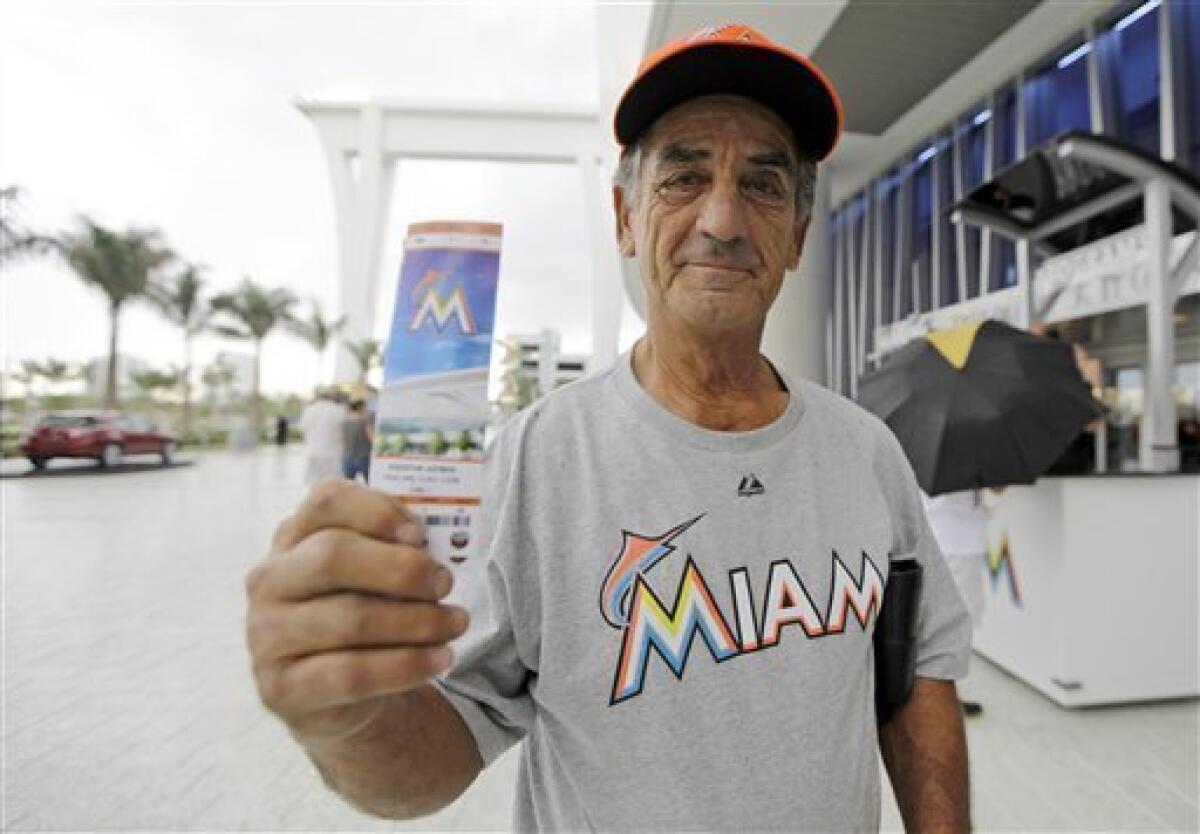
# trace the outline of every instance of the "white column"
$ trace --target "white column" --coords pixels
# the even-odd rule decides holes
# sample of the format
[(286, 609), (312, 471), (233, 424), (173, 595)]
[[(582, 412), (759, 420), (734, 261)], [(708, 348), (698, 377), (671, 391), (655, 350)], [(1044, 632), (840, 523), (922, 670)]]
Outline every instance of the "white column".
[(1173, 320), (1174, 294), (1171, 282), (1170, 253), (1172, 238), (1170, 193), (1166, 181), (1159, 178), (1147, 182), (1144, 199), (1147, 282), (1147, 364), (1145, 376), (1144, 409), (1139, 441), (1139, 462), (1142, 472), (1166, 472), (1179, 470), (1179, 461), (1176, 430), (1176, 411), (1171, 389), (1175, 371)]
[[(361, 111), (357, 152), (355, 157), (330, 158), (333, 171), (335, 199), (337, 203), (339, 264), (340, 268), (339, 297), (341, 313), (348, 317), (343, 337), (347, 339), (369, 338), (374, 334), (374, 310), (377, 293), (381, 233), (386, 220), (386, 209), (390, 201), (390, 176), (386, 170), (382, 144), (382, 111), (378, 102), (368, 102)], [(357, 378), (357, 367), (348, 352), (340, 348), (336, 353), (335, 376), (337, 380), (351, 380)]]
[(553, 329), (547, 328), (542, 331), (539, 342), (538, 359), (538, 380), (540, 395), (544, 396), (554, 390), (556, 385), (559, 356), (559, 334)]
[(615, 235), (615, 222), (611, 208), (611, 191), (604, 173), (602, 158), (597, 153), (582, 151), (576, 165), (583, 185), (584, 206), (589, 235), (592, 293), (592, 347), (589, 371), (606, 368), (616, 360), (622, 308), (622, 266)]
[(829, 317), (833, 267), (833, 255), (830, 237), (830, 173), (822, 170), (817, 182), (811, 216), (801, 260), (797, 270), (786, 275), (780, 292), (767, 319), (763, 339), (763, 353), (785, 373), (794, 378), (803, 378), (818, 382), (827, 381), (832, 375), (832, 361), (837, 349), (832, 343), (834, 328)]
[(636, 261), (621, 258), (616, 248), (615, 225), (612, 215), (610, 181), (616, 167), (619, 150), (612, 132), (611, 114), (641, 59), (651, 49), (650, 31), (657, 4), (620, 4), (596, 3), (595, 12), (598, 125), (595, 155), (599, 160), (594, 174), (583, 174), (594, 183), (585, 187), (589, 217), (599, 217), (591, 223), (593, 259), (593, 353), (589, 371), (607, 366), (616, 358), (623, 302), (626, 296), (637, 314), (645, 320), (645, 298)]

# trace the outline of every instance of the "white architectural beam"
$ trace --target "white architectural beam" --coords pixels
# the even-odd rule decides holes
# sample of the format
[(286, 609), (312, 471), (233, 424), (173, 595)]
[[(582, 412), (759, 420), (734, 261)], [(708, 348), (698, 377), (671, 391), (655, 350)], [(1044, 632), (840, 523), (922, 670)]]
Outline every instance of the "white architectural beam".
[[(594, 111), (572, 107), (512, 109), (480, 104), (444, 104), (382, 99), (359, 102), (303, 100), (296, 105), (315, 124), (331, 175), (337, 223), (340, 310), (348, 319), (348, 338), (365, 338), (375, 333), (375, 311), (382, 243), (387, 225), (396, 163), (401, 159), (439, 159), (575, 165), (582, 179), (590, 234), (593, 292), (593, 367), (603, 367), (615, 357), (620, 311), (620, 271), (608, 219), (610, 200), (600, 169), (603, 135)], [(348, 357), (339, 352), (337, 374), (339, 379), (353, 377)]]

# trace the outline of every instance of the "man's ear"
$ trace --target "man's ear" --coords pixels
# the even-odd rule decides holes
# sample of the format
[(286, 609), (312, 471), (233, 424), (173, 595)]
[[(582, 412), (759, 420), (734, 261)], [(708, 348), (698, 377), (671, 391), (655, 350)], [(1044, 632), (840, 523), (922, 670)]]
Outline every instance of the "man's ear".
[(636, 247), (634, 237), (632, 232), (631, 217), (633, 209), (632, 202), (628, 199), (624, 189), (619, 186), (613, 186), (613, 202), (616, 224), (616, 232), (619, 251), (622, 257), (631, 258), (636, 256)]
[(798, 267), (804, 244), (812, 215), (806, 215), (802, 218), (798, 219), (794, 225), (793, 232), (793, 238), (789, 252), (787, 267), (788, 271), (794, 270)]

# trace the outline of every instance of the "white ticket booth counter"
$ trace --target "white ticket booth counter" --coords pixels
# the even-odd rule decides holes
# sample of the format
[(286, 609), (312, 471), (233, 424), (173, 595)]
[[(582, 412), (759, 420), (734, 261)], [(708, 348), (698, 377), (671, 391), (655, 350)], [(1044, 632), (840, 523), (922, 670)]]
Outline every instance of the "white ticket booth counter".
[(990, 524), (985, 614), (975, 638), (975, 651), (1064, 706), (1083, 706), (1200, 695), (1200, 573), (1200, 474), (1109, 474), (1089, 476), (1047, 477), (1032, 486), (1010, 487), (998, 498)]

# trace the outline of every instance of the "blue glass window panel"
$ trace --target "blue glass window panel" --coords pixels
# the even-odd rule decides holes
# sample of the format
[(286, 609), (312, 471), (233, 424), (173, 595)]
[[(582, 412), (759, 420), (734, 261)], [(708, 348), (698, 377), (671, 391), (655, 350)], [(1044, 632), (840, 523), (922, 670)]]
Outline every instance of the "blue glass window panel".
[[(1015, 87), (1011, 86), (997, 92), (993, 117), (996, 121), (994, 128), (994, 157), (993, 176), (1015, 162), (1017, 157), (1017, 108)], [(1016, 267), (1015, 243), (1001, 236), (993, 233), (992, 260), (988, 292), (1015, 285)]]
[(1192, 173), (1200, 175), (1200, 3), (1173, 4), (1181, 11), (1182, 37), (1177, 41), (1184, 47), (1184, 65), (1187, 71), (1179, 81), (1186, 103), (1180, 116), (1187, 119), (1187, 146), (1178, 155), (1178, 161), (1185, 166), (1189, 166)]
[(993, 238), (998, 241), (997, 248), (997, 269), (993, 271), (992, 280), (993, 284), (992, 289), (1003, 289), (1016, 286), (1018, 282), (1015, 242), (997, 235)]
[(1158, 26), (1158, 9), (1142, 15), (1121, 29), (1111, 28), (1099, 39), (1100, 63), (1106, 89), (1111, 90), (1112, 106), (1111, 128), (1117, 136), (1152, 153), (1160, 153), (1160, 72)]
[(914, 290), (910, 280), (910, 310), (926, 311), (931, 309), (932, 207), (932, 166), (928, 160), (922, 163), (917, 163), (913, 175), (912, 198), (912, 216), (913, 220), (909, 274), (916, 283), (915, 288), (917, 297), (914, 302), (911, 296)]
[(974, 125), (975, 118), (980, 114), (976, 114), (972, 119), (963, 139), (963, 146), (965, 154), (964, 179), (964, 188), (968, 193), (983, 183), (984, 179), (987, 129), (986, 121)]
[(879, 264), (881, 288), (880, 297), (882, 304), (881, 323), (891, 323), (893, 316), (894, 293), (893, 288), (895, 250), (897, 239), (895, 230), (897, 197), (898, 193), (896, 174), (892, 171), (877, 186), (877, 199), (880, 206), (880, 247), (881, 259)]
[(949, 209), (954, 203), (953, 166), (954, 162), (951, 146), (951, 139), (948, 134), (938, 141), (938, 153), (936, 157), (937, 189), (939, 212), (934, 220), (937, 224), (939, 242), (937, 256), (939, 267), (939, 306), (944, 307), (959, 301), (958, 283), (957, 250), (955, 228), (949, 218)]
[[(1026, 113), (1031, 147), (1069, 129), (1090, 130), (1091, 119), (1087, 78), (1087, 62), (1090, 56), (1075, 46), (1061, 58), (1030, 78), (1026, 83), (1025, 92)], [(1066, 63), (1072, 55), (1079, 56)]]
[(1002, 169), (1016, 161), (1018, 143), (1017, 138), (1017, 122), (1016, 93), (1014, 88), (1011, 86), (997, 93), (993, 117), (996, 121), (994, 128), (994, 173), (999, 173)]
[[(964, 197), (984, 182), (986, 156), (987, 120), (981, 117), (985, 111), (979, 111), (971, 116), (961, 144), (964, 166), (963, 173)], [(980, 274), (979, 263), (981, 243), (981, 233), (979, 227), (972, 224), (966, 224), (963, 231), (966, 253), (966, 280), (968, 297), (975, 297), (981, 293), (979, 284)]]
[(869, 347), (871, 341), (869, 335), (873, 318), (873, 276), (872, 267), (874, 259), (873, 249), (867, 237), (868, 230), (866, 192), (858, 194), (854, 201), (855, 220), (854, 227), (854, 261), (856, 268), (854, 284), (855, 294), (854, 322), (856, 330), (860, 323), (864, 324), (868, 332), (864, 342), (864, 334), (858, 333), (858, 345)]

